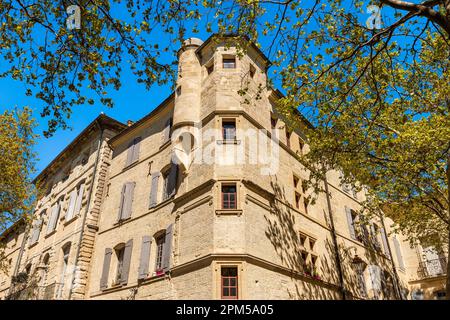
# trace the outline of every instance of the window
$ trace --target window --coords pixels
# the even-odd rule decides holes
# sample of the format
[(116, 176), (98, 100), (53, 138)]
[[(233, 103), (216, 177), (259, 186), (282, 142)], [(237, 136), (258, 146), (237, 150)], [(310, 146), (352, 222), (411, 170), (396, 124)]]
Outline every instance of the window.
[(225, 120), (222, 122), (222, 126), (223, 140), (236, 140), (236, 121), (234, 120)]
[(221, 298), (224, 299), (238, 299), (238, 271), (236, 267), (222, 267), (221, 270)]
[(288, 148), (292, 147), (290, 146), (290, 142), (291, 132), (290, 133), (286, 127), (286, 143)]
[(256, 68), (252, 65), (250, 65), (249, 73), (251, 78), (255, 78), (254, 77), (256, 71)]
[(117, 263), (117, 267), (115, 283), (117, 284), (120, 283), (122, 277), (123, 269), (123, 265), (125, 250), (125, 246), (123, 245), (116, 249)]
[(300, 178), (297, 178), (294, 174), (293, 178), (294, 188), (297, 188), (298, 187), (299, 179)]
[(236, 199), (237, 193), (236, 185), (232, 185), (222, 185), (222, 209), (236, 209), (237, 207)]
[(308, 205), (309, 203), (307, 199), (304, 199), (303, 203), (304, 207), (304, 213), (307, 214), (308, 214)]
[(177, 96), (180, 96), (181, 94), (181, 86), (179, 86), (176, 88), (176, 92)]
[(305, 233), (300, 232), (299, 236), (300, 242), (300, 262), (299, 262), (301, 270), (307, 275), (317, 278), (318, 276), (317, 268), (318, 262), (318, 256), (314, 252), (314, 247), (317, 241), (316, 239), (310, 236)]
[(125, 167), (127, 167), (134, 163), (138, 161), (139, 157), (140, 147), (140, 143), (142, 139), (141, 137), (136, 137), (129, 143), (128, 148), (127, 158)]
[(299, 139), (299, 148), (300, 154), (303, 154), (304, 142), (300, 137)]
[(164, 171), (162, 175), (163, 175), (163, 201), (168, 199), (172, 197), (175, 194), (176, 190), (177, 183), (178, 177), (178, 165), (174, 163), (172, 163), (169, 168)]
[(121, 221), (130, 218), (132, 213), (132, 208), (133, 200), (134, 196), (135, 182), (128, 182), (123, 185), (122, 190), (119, 209), (118, 217), (118, 221)]
[(271, 129), (276, 129), (277, 121), (277, 119), (276, 118), (272, 116), (271, 119)]
[(234, 57), (224, 57), (223, 60), (223, 68), (226, 69), (232, 69), (236, 68), (236, 58)]
[(165, 233), (156, 238), (156, 249), (157, 247), (156, 256), (156, 272), (158, 275), (158, 272), (162, 271), (162, 266), (163, 268), (162, 261), (163, 253), (165, 241)]
[(214, 70), (214, 62), (211, 62), (210, 64), (206, 66), (207, 74), (210, 75)]
[(301, 209), (300, 208), (301, 195), (299, 193), (295, 192), (295, 205), (297, 209)]

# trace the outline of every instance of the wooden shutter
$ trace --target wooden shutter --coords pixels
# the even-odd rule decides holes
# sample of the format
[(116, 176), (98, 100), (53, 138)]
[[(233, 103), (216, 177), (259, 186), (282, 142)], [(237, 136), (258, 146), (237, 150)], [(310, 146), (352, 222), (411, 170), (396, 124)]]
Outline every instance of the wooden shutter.
[(395, 235), (393, 239), (394, 246), (396, 251), (397, 259), (399, 266), (400, 269), (405, 269), (405, 267), (401, 251), (400, 246), (400, 244)]
[(388, 239), (384, 228), (380, 228), (381, 236), (383, 244), (383, 248), (386, 255), (390, 258), (391, 258), (389, 250), (388, 241)]
[(169, 140), (170, 136), (170, 129), (171, 119), (168, 119), (165, 124), (162, 134), (162, 144), (166, 143)]
[(128, 146), (127, 153), (126, 167), (132, 164), (133, 163), (134, 147), (134, 140), (130, 142)]
[(178, 173), (178, 165), (172, 162), (168, 178), (167, 197), (168, 198), (172, 197), (175, 194), (176, 190), (176, 185)]
[(110, 266), (111, 258), (113, 252), (111, 248), (106, 248), (105, 251), (104, 261), (103, 264), (102, 275), (100, 281), (100, 289), (103, 290), (107, 288), (108, 286), (108, 282), (109, 270)]
[(125, 195), (127, 186), (125, 183), (122, 188), (122, 190), (120, 198), (120, 202), (118, 214), (118, 221), (120, 221), (121, 220), (123, 216), (124, 205), (125, 199)]
[(41, 217), (40, 219), (36, 221), (33, 229), (32, 236), (30, 242), (30, 244), (33, 244), (37, 242), (39, 238), (40, 233), (43, 221), (43, 220)]
[(381, 290), (381, 269), (379, 266), (375, 265), (369, 265), (368, 267), (371, 280), (371, 287), (374, 291), (378, 291)]
[(76, 188), (71, 192), (69, 202), (69, 206), (65, 217), (66, 221), (70, 220), (73, 217), (76, 203), (77, 199), (77, 190)]
[(130, 267), (132, 251), (133, 244), (133, 240), (132, 239), (127, 242), (125, 246), (123, 260), (123, 264), (120, 282), (122, 285), (126, 285), (128, 283), (128, 279)]
[(77, 198), (77, 201), (75, 206), (74, 213), (76, 215), (80, 213), (80, 210), (82, 205), (82, 201), (84, 193), (84, 184), (81, 184), (79, 190)]
[(127, 219), (131, 217), (132, 210), (132, 206), (134, 195), (135, 183), (133, 182), (128, 182), (130, 183), (126, 183), (125, 188), (124, 200), (121, 218), (123, 219)]
[(173, 224), (170, 224), (167, 228), (166, 230), (165, 239), (163, 250), (162, 263), (162, 268), (164, 272), (166, 272), (170, 270), (171, 266), (172, 244), (173, 230)]
[(132, 158), (132, 163), (137, 162), (139, 158), (140, 149), (140, 145), (142, 138), (140, 137), (136, 137), (138, 138), (134, 139), (133, 153)]
[(142, 239), (141, 253), (138, 274), (138, 279), (144, 279), (147, 277), (149, 270), (149, 264), (150, 254), (152, 239), (150, 236), (144, 236)]
[(357, 240), (356, 234), (354, 226), (354, 222), (353, 221), (351, 209), (347, 207), (345, 207), (345, 208), (347, 219), (350, 235), (352, 239)]
[(158, 189), (158, 185), (160, 174), (159, 172), (154, 172), (156, 173), (152, 173), (151, 178), (151, 183), (150, 200), (149, 207), (151, 208), (155, 206), (156, 206), (157, 202)]
[(57, 221), (59, 214), (60, 206), (59, 202), (56, 202), (52, 208), (51, 215), (48, 223), (47, 230), (47, 234), (48, 234), (54, 230), (56, 226)]

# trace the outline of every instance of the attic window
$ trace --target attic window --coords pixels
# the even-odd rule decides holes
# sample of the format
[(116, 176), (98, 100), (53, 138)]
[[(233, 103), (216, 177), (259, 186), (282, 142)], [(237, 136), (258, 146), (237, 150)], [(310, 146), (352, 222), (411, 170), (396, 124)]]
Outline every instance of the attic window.
[(254, 77), (256, 71), (256, 68), (252, 65), (250, 65), (250, 68), (249, 73), (251, 78), (255, 78)]

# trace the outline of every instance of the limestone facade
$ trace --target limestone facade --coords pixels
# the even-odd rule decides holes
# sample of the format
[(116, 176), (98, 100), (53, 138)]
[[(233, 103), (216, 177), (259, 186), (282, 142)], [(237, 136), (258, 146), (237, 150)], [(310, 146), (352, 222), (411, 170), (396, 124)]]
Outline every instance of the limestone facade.
[[(329, 172), (323, 184), (329, 193), (313, 194), (303, 186), (310, 173), (296, 158), (296, 154), (309, 151), (301, 127), (291, 133), (274, 107), (281, 93), (268, 87), (267, 70), (270, 63), (259, 49), (250, 44), (244, 56), (239, 54), (230, 39), (200, 41), (193, 38), (187, 40), (179, 51), (179, 69), (175, 92), (144, 118), (128, 126), (103, 116), (100, 132), (91, 125), (82, 142), (76, 142), (63, 160), (50, 166), (39, 178), (54, 188), (37, 203), (36, 216), (44, 212), (44, 226), (38, 239), (32, 235), (37, 223), (29, 231), (19, 270), (35, 269), (39, 280), (39, 297), (55, 299), (386, 299), (410, 298), (411, 284), (419, 262), (409, 257), (413, 251), (401, 236), (392, 234), (391, 220), (381, 217), (364, 226), (358, 223), (358, 212), (365, 195), (341, 184), (339, 172)], [(51, 213), (56, 203), (62, 203), (57, 223), (51, 221)], [(77, 207), (81, 181), (84, 186), (83, 195)], [(84, 154), (88, 156), (83, 165), (77, 164)], [(72, 216), (67, 222), (67, 211)]]

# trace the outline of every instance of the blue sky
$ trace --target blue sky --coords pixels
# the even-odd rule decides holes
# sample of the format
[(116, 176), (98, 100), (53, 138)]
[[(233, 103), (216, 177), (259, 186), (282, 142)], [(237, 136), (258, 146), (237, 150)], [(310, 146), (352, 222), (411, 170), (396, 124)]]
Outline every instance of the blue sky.
[[(36, 167), (37, 171), (33, 176), (38, 173), (61, 151), (95, 118), (102, 112), (120, 121), (125, 122), (128, 120), (137, 120), (149, 113), (171, 93), (171, 84), (161, 87), (155, 85), (149, 90), (136, 82), (134, 76), (128, 71), (126, 66), (123, 66), (122, 86), (119, 91), (109, 90), (110, 96), (115, 100), (115, 107), (111, 109), (100, 104), (80, 106), (75, 107), (71, 117), (68, 122), (72, 129), (65, 130), (59, 129), (52, 138), (48, 138), (40, 137), (35, 148), (38, 158)], [(25, 89), (22, 83), (9, 78), (0, 78), (0, 112), (15, 107), (19, 107), (30, 106), (34, 111), (34, 116), (38, 124), (37, 133), (41, 134), (47, 127), (47, 120), (40, 117), (39, 112), (42, 108), (42, 104), (36, 99), (32, 97), (28, 97), (24, 95)], [(210, 36), (204, 31), (197, 34), (191, 34), (191, 36), (199, 37), (204, 40)], [(156, 41), (165, 40), (163, 33), (156, 34)], [(361, 21), (363, 24), (369, 15), (361, 15)], [(1, 65), (5, 62), (0, 59), (0, 71)], [(264, 40), (263, 42), (263, 52), (264, 50)]]

